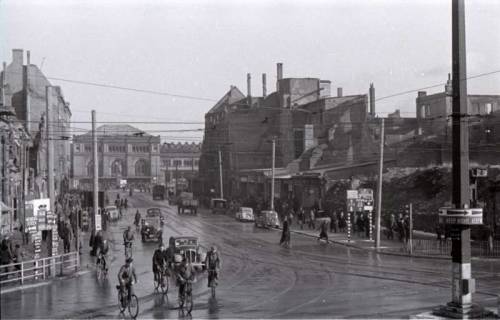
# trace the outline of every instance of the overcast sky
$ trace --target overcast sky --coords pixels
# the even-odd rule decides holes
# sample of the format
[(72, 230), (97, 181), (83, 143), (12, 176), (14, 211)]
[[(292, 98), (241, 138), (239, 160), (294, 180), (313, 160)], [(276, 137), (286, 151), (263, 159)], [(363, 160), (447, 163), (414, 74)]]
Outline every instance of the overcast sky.
[[(0, 0), (0, 59), (11, 63), (11, 48), (20, 48), (31, 51), (31, 62), (38, 65), (47, 76), (186, 95), (217, 100), (234, 84), (246, 94), (246, 73), (253, 75), (252, 94), (261, 96), (261, 73), (267, 73), (268, 93), (275, 90), (276, 62), (284, 62), (284, 77), (315, 77), (332, 80), (332, 95), (337, 87), (343, 87), (344, 95), (368, 93), (369, 82), (374, 82), (377, 98), (445, 82), (447, 75), (451, 70), (451, 0), (414, 0), (262, 1), (144, 1)], [(89, 86), (52, 80), (53, 84), (60, 85), (71, 106), (74, 121), (90, 121), (90, 109), (96, 109), (98, 121), (176, 121), (203, 122), (205, 114), (215, 102), (178, 98)], [(500, 0), (466, 0), (467, 71), (469, 76), (492, 71), (500, 70)], [(164, 140), (200, 140), (202, 133), (174, 133), (167, 130), (204, 127), (201, 123), (186, 125), (157, 125), (135, 124), (140, 128), (162, 136)], [(414, 116), (416, 92), (377, 102), (376, 110), (382, 115), (400, 108), (405, 116)], [(500, 94), (500, 73), (490, 76), (469, 80), (469, 94)], [(75, 128), (90, 128), (88, 123), (74, 123)], [(439, 87), (428, 92), (444, 91)]]

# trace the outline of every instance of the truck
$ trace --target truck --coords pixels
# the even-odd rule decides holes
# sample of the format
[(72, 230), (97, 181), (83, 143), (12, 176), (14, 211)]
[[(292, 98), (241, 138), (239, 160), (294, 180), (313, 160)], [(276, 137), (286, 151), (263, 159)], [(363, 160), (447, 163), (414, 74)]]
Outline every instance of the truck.
[(186, 209), (192, 214), (197, 214), (198, 204), (198, 200), (194, 199), (193, 194), (194, 193), (186, 192), (181, 192), (179, 196), (177, 205), (178, 207), (178, 214), (184, 214)]
[(153, 200), (165, 200), (165, 192), (166, 190), (165, 186), (161, 185), (154, 185), (152, 191), (152, 196)]

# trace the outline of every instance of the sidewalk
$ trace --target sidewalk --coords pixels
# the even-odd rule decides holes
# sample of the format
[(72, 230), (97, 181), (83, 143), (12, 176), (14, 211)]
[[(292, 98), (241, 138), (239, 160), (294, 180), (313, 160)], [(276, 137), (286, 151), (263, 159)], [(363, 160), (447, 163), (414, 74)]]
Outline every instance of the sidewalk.
[[(352, 232), (350, 241), (347, 238), (347, 234), (340, 232), (335, 233), (328, 231), (328, 239), (330, 243), (334, 243), (352, 247), (363, 250), (367, 250), (376, 251), (374, 240), (368, 240), (363, 232), (361, 236), (358, 233)], [(410, 254), (404, 242), (399, 241), (396, 233), (393, 240), (387, 240), (383, 234), (381, 236), (380, 247), (378, 251), (380, 253), (405, 256), (444, 259), (450, 259), (450, 257), (446, 255), (432, 255)], [(291, 232), (315, 238), (318, 239), (320, 231), (318, 227), (313, 230), (305, 226), (302, 230), (295, 222), (290, 228)], [(427, 233), (416, 231), (414, 231), (414, 238), (425, 239), (435, 239), (434, 235)], [(375, 239), (375, 234), (373, 231), (372, 238)]]

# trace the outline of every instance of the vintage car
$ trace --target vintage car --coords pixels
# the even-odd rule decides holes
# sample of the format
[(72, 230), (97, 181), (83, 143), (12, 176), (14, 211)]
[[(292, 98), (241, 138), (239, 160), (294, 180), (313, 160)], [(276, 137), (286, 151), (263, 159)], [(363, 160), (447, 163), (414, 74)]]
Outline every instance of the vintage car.
[(255, 226), (257, 227), (261, 227), (266, 228), (264, 227), (279, 228), (280, 224), (277, 212), (275, 211), (268, 210), (264, 210), (257, 213), (255, 219)]
[(203, 246), (199, 245), (197, 237), (189, 236), (183, 236), (179, 237), (173, 237), (170, 241), (169, 246), (173, 247), (174, 251), (174, 259), (175, 263), (181, 263), (183, 256), (186, 258), (187, 262), (191, 264), (197, 271), (201, 271), (205, 268), (204, 263), (207, 253), (207, 249)]
[(141, 219), (141, 238), (143, 242), (150, 240), (161, 242), (162, 242), (162, 230), (161, 225), (160, 218), (156, 216), (157, 217), (148, 217)]
[(164, 216), (160, 208), (154, 207), (152, 208), (147, 209), (146, 213), (146, 217), (159, 217), (160, 219), (161, 224), (165, 223), (164, 222)]
[(226, 214), (228, 210), (228, 205), (226, 200), (225, 199), (217, 198), (213, 198), (215, 199), (211, 199), (211, 205), (212, 213), (215, 214)]
[(116, 206), (106, 206), (105, 209), (107, 213), (110, 220), (111, 221), (117, 221), (120, 217), (119, 211), (118, 210)]
[(236, 220), (243, 221), (248, 221), (252, 222), (255, 221), (254, 212), (253, 214), (253, 209), (249, 207), (240, 207), (237, 211), (235, 215)]

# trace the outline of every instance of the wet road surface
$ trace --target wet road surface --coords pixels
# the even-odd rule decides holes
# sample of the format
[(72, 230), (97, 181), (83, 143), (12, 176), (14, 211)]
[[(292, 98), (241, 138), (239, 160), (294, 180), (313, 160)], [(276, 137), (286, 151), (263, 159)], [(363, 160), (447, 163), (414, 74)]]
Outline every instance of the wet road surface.
[[(450, 261), (382, 255), (337, 245), (320, 244), (313, 238), (292, 234), (292, 248), (288, 249), (279, 246), (280, 231), (256, 228), (250, 223), (241, 223), (228, 216), (216, 216), (204, 211), (195, 216), (189, 215), (178, 216), (174, 208), (169, 207), (166, 201), (152, 201), (149, 194), (136, 194), (129, 202), (132, 207), (124, 218), (109, 228), (113, 245), (110, 270), (107, 280), (97, 281), (93, 267), (89, 267), (91, 271), (78, 277), (54, 282), (50, 285), (3, 294), (1, 298), (1, 318), (127, 318), (119, 313), (116, 286), (118, 271), (124, 260), (122, 234), (125, 227), (132, 224), (136, 207), (144, 214), (146, 207), (159, 206), (166, 214), (166, 223), (163, 229), (163, 240), (173, 236), (197, 236), (204, 247), (216, 244), (222, 254), (223, 264), (216, 298), (211, 298), (207, 286), (206, 274), (199, 274), (193, 287), (194, 303), (192, 318), (399, 318), (427, 311), (450, 300)], [(139, 318), (184, 318), (177, 308), (177, 288), (172, 285), (168, 294), (164, 296), (154, 292), (151, 265), (152, 254), (157, 247), (157, 243), (142, 243), (137, 233), (134, 245), (134, 265), (140, 282), (133, 287), (140, 300)], [(496, 294), (500, 294), (500, 262), (493, 260), (473, 260), (473, 275), (477, 283), (477, 291), (473, 300), (489, 307), (496, 307)]]

